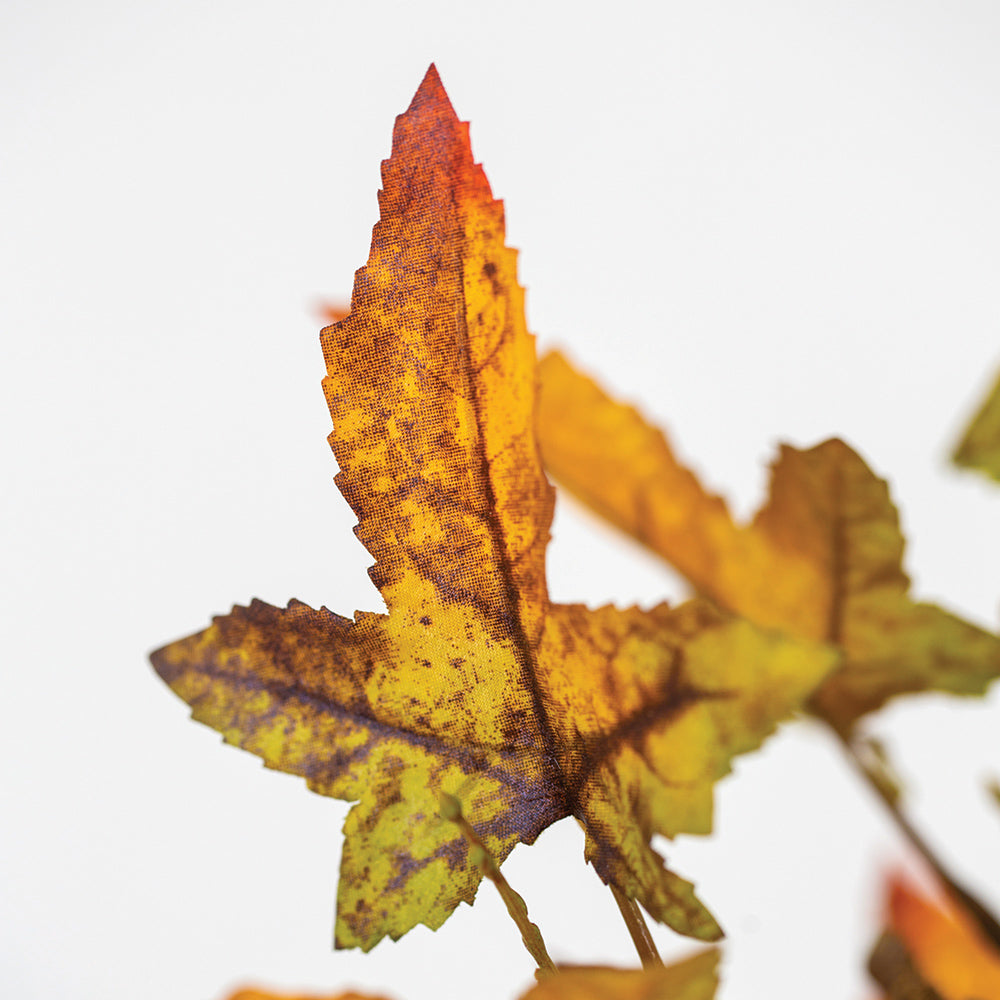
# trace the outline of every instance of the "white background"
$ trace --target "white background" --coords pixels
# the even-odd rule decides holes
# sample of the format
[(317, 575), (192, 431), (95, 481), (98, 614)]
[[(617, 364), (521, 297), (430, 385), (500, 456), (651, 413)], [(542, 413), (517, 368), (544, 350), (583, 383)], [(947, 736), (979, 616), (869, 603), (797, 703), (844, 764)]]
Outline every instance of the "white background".
[[(345, 613), (379, 607), (349, 510), (334, 486), (314, 303), (349, 296), (354, 270), (365, 262), (392, 126), (433, 59), (507, 213), (533, 330), (669, 427), (681, 453), (745, 515), (757, 506), (777, 440), (807, 446), (835, 433), (851, 441), (892, 484), (910, 540), (906, 559), (917, 593), (994, 626), (1000, 594), (1000, 488), (947, 468), (947, 452), (1000, 362), (1000, 14), (994, 2), (709, 3), (220, 3), (6, 0), (0, 8), (0, 505), (3, 679), (0, 736), (0, 982), (5, 997), (214, 999), (239, 980), (328, 992), (351, 983), (404, 1000), (514, 997), (532, 971), (490, 885), (434, 935), (421, 928), (366, 955), (329, 950), (344, 804), (318, 797), (197, 725), (146, 664), (147, 651), (256, 596), (280, 605), (292, 596)], [(881, 872), (913, 858), (821, 731), (795, 722), (718, 786), (716, 837), (661, 845), (730, 930), (722, 1000), (871, 997), (861, 966), (879, 923)], [(909, 782), (914, 816), (954, 868), (1000, 906), (1000, 818), (981, 788), (1000, 768), (1000, 690), (985, 704), (915, 697), (875, 720)], [(634, 962), (610, 896), (584, 861), (579, 830), (563, 822), (505, 866), (558, 960)], [(658, 564), (563, 502), (549, 556), (555, 599), (653, 603), (684, 591)], [(663, 952), (681, 955), (690, 945), (658, 927)]]

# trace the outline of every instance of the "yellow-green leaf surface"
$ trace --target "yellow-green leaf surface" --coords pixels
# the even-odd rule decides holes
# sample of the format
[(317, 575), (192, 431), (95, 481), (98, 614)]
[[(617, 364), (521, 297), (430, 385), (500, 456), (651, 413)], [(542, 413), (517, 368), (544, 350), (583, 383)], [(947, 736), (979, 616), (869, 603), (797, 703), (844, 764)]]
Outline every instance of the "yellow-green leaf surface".
[(574, 815), (586, 829), (586, 852), (600, 874), (681, 932), (711, 940), (720, 930), (686, 882), (667, 870), (649, 844), (653, 833), (706, 832), (711, 826), (712, 783), (728, 770), (731, 755), (752, 748), (803, 700), (834, 664), (827, 647), (782, 637), (721, 613), (707, 602), (648, 610), (551, 605), (546, 592), (545, 559), (553, 502), (534, 438), (535, 350), (525, 322), (514, 252), (504, 246), (503, 210), (471, 156), (467, 126), (458, 121), (433, 67), (395, 129), (368, 265), (357, 273), (350, 314), (321, 333), (339, 486), (358, 516), (357, 534), (377, 560), (370, 572), (389, 614), (356, 613), (352, 620), (293, 601), (285, 610), (256, 601), (152, 655), (155, 668), (201, 720), (275, 768), (304, 776), (313, 790), (353, 802), (345, 826), (335, 943), (369, 949), (387, 934), (395, 939), (420, 922), (437, 928), (462, 900), (471, 902), (480, 878), (461, 833), (437, 814), (442, 791), (460, 798), (466, 818), (499, 864), (518, 842), (531, 843), (550, 822)]
[(990, 392), (973, 418), (964, 435), (953, 454), (953, 460), (957, 465), (977, 470), (987, 475), (996, 481), (1000, 481), (1000, 377), (998, 377)]
[(590, 379), (574, 370), (563, 356), (551, 353), (540, 364), (539, 439), (545, 462), (557, 479), (589, 506), (662, 556), (716, 603), (759, 624), (834, 644), (843, 654), (842, 666), (819, 688), (811, 706), (843, 732), (860, 716), (900, 693), (930, 689), (978, 695), (1000, 671), (1000, 639), (931, 604), (913, 602), (901, 563), (904, 541), (887, 487), (849, 446), (834, 438), (804, 452), (784, 445), (772, 470), (769, 499), (750, 525), (736, 525), (722, 499), (706, 492), (694, 474), (677, 461), (666, 438), (634, 409), (612, 400)]

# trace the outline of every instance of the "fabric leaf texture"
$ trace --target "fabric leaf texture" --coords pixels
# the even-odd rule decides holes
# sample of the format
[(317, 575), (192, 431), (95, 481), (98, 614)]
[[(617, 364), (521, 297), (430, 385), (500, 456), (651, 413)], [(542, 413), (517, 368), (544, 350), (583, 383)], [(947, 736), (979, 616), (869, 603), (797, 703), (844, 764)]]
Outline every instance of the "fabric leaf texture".
[(356, 273), (350, 314), (321, 332), (338, 486), (358, 516), (357, 535), (376, 559), (370, 572), (389, 613), (358, 612), (350, 619), (294, 601), (282, 609), (257, 601), (215, 619), (211, 627), (153, 653), (153, 666), (200, 720), (274, 767), (304, 777), (314, 791), (353, 802), (345, 824), (335, 935), (336, 946), (370, 949), (386, 935), (396, 939), (420, 922), (436, 929), (461, 901), (472, 902), (480, 877), (459, 831), (437, 814), (442, 791), (460, 798), (465, 816), (498, 863), (558, 819), (574, 815), (586, 830), (586, 855), (600, 874), (682, 933), (713, 940), (721, 930), (685, 880), (668, 870), (649, 842), (654, 833), (706, 832), (711, 828), (712, 784), (729, 769), (731, 755), (752, 749), (805, 699), (836, 662), (827, 646), (762, 629), (701, 601), (647, 610), (554, 605), (548, 597), (544, 563), (555, 495), (543, 471), (535, 437), (536, 363), (513, 252), (504, 243), (504, 212), (471, 154), (467, 125), (459, 121), (432, 66), (406, 113), (397, 118), (368, 264)]

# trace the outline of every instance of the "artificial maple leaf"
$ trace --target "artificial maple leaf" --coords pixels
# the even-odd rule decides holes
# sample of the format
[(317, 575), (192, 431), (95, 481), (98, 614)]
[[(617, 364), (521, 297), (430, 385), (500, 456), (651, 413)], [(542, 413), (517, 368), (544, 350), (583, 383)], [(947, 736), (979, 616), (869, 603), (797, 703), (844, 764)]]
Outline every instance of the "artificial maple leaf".
[(228, 1000), (388, 1000), (384, 997), (379, 997), (369, 994), (360, 994), (353, 991), (339, 993), (334, 995), (302, 994), (279, 994), (255, 988), (240, 989), (229, 995)]
[(573, 814), (586, 829), (586, 855), (601, 876), (681, 932), (711, 940), (721, 932), (686, 882), (667, 870), (649, 844), (652, 833), (707, 832), (711, 824), (711, 788), (735, 754), (752, 748), (803, 699), (834, 663), (828, 648), (768, 633), (702, 603), (642, 610), (551, 605), (547, 597), (544, 563), (553, 503), (534, 438), (535, 342), (526, 329), (514, 251), (504, 247), (503, 209), (471, 155), (467, 125), (459, 122), (432, 66), (406, 113), (397, 118), (368, 265), (357, 272), (350, 315), (320, 335), (328, 372), (324, 387), (335, 429), (329, 438), (340, 467), (336, 482), (360, 519), (355, 532), (377, 560), (370, 571), (389, 614), (357, 613), (353, 621), (294, 601), (284, 610), (258, 601), (216, 619), (209, 629), (153, 653), (153, 666), (201, 720), (273, 767), (304, 776), (314, 791), (356, 802), (345, 822), (335, 944), (369, 949), (387, 934), (396, 939), (420, 921), (437, 928), (463, 899), (471, 902), (480, 878), (461, 833), (437, 814), (442, 791), (460, 797), (466, 817), (498, 863), (557, 819)]
[(842, 666), (819, 687), (810, 706), (845, 734), (859, 717), (900, 693), (930, 689), (978, 695), (1000, 671), (1000, 639), (931, 604), (913, 602), (901, 564), (904, 541), (886, 485), (847, 444), (834, 438), (806, 451), (783, 445), (772, 471), (769, 499), (750, 525), (736, 525), (722, 499), (707, 492), (693, 473), (676, 460), (667, 439), (634, 409), (613, 400), (590, 379), (574, 370), (563, 356), (554, 352), (540, 362), (539, 442), (547, 469), (583, 502), (668, 560), (700, 591), (721, 606), (765, 626), (832, 643), (844, 652)]
[[(896, 875), (888, 883), (887, 921), (889, 932), (902, 946), (909, 961), (899, 961), (902, 977), (911, 976), (908, 965), (944, 1000), (1000, 1000), (1000, 954), (994, 945), (983, 937), (975, 924), (958, 905), (943, 897), (938, 902), (927, 898), (903, 877)], [(903, 994), (894, 988), (892, 966), (888, 965), (885, 985), (891, 997)]]
[[(556, 974), (548, 975), (522, 995), (518, 1000), (713, 1000), (718, 983), (717, 967), (720, 954), (713, 947), (672, 965), (640, 970), (629, 970), (601, 967), (564, 967)], [(385, 1000), (354, 993), (343, 993), (332, 996), (311, 996), (279, 994), (255, 989), (244, 989), (231, 994), (228, 1000)]]
[(522, 996), (519, 1000), (713, 1000), (718, 984), (717, 967), (719, 958), (718, 949), (708, 949), (680, 962), (667, 966), (657, 966), (640, 970), (629, 970), (595, 967), (563, 967), (557, 975), (547, 976)]
[(869, 956), (867, 967), (871, 976), (882, 988), (881, 1000), (947, 1000), (930, 985), (920, 972), (902, 940), (891, 931), (884, 931), (879, 938)]
[(999, 377), (966, 430), (961, 441), (955, 449), (952, 458), (957, 465), (977, 470), (1000, 482), (1000, 379)]

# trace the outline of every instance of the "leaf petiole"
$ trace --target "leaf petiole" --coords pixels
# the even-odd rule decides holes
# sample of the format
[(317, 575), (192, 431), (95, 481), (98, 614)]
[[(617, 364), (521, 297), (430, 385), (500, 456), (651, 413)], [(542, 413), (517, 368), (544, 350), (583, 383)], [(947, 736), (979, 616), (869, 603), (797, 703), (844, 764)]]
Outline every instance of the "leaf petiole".
[(609, 883), (609, 887), (621, 913), (640, 958), (644, 968), (655, 968), (663, 964), (642, 913), (637, 903), (627, 895), (613, 883)]
[(1000, 923), (981, 902), (954, 879), (904, 813), (901, 804), (901, 792), (894, 778), (884, 749), (879, 746), (867, 745), (868, 757), (874, 752), (874, 760), (868, 759), (860, 744), (831, 725), (834, 733), (838, 736), (847, 756), (859, 774), (864, 777), (883, 803), (899, 829), (928, 865), (958, 904), (963, 907), (988, 939), (1000, 949)]
[(536, 978), (557, 973), (557, 968), (548, 954), (539, 927), (528, 919), (527, 907), (522, 897), (510, 886), (493, 857), (463, 815), (460, 800), (447, 793), (442, 793), (440, 801), (440, 813), (443, 818), (457, 825), (470, 846), (469, 857), (470, 863), (479, 868), (482, 874), (494, 883), (508, 911), (521, 933), (522, 941), (537, 965)]

